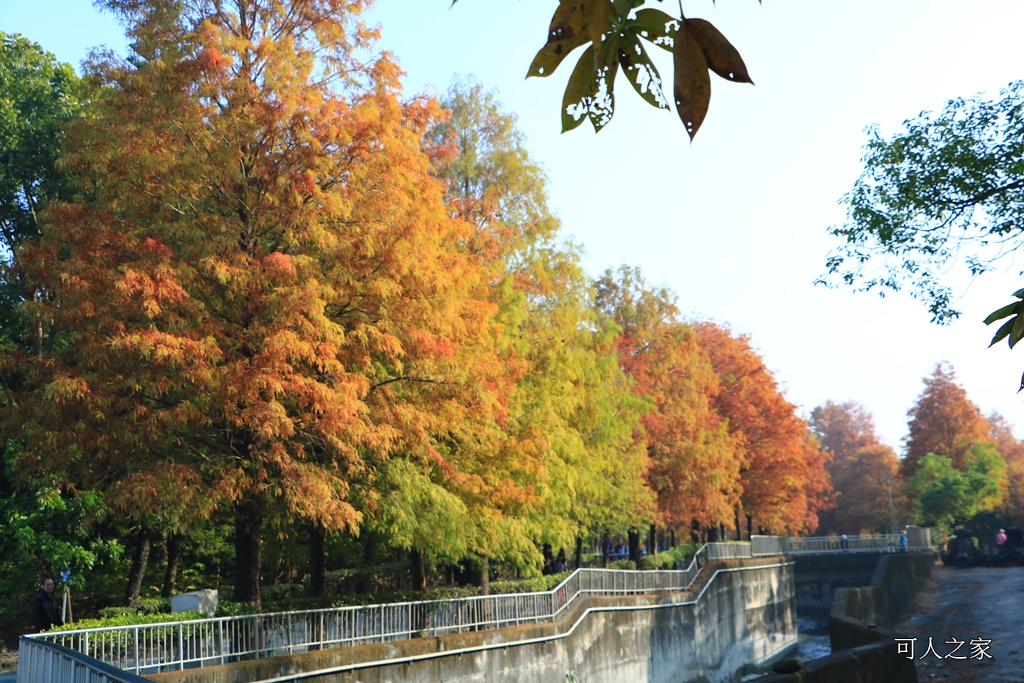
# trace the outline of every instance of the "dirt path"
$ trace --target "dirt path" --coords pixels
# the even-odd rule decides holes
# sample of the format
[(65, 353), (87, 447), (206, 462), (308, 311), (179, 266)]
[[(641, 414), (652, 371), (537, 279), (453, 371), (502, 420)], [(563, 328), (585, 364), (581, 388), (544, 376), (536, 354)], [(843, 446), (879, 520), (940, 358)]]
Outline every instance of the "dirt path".
[[(1024, 683), (1024, 568), (977, 568), (964, 570), (942, 567), (936, 569), (928, 587), (919, 599), (912, 615), (898, 630), (918, 640), (900, 645), (905, 648), (912, 646), (919, 679), (922, 683), (937, 681), (945, 683)], [(928, 651), (929, 637), (934, 647)]]

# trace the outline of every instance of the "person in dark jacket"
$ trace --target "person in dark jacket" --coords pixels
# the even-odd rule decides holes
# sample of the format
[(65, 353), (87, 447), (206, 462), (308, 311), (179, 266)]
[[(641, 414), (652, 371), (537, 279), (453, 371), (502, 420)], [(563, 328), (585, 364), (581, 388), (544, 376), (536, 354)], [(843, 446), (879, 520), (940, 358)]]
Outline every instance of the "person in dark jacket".
[(32, 619), (33, 625), (38, 633), (63, 624), (53, 593), (54, 589), (54, 581), (50, 578), (45, 578), (39, 591), (32, 601)]

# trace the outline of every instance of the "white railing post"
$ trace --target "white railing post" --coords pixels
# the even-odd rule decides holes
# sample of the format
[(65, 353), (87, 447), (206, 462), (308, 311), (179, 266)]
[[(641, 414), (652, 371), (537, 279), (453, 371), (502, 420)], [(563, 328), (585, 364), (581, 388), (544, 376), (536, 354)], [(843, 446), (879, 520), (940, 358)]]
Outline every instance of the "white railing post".
[(137, 626), (132, 629), (133, 637), (133, 656), (135, 664), (135, 672), (137, 675), (141, 673), (139, 646), (139, 630)]

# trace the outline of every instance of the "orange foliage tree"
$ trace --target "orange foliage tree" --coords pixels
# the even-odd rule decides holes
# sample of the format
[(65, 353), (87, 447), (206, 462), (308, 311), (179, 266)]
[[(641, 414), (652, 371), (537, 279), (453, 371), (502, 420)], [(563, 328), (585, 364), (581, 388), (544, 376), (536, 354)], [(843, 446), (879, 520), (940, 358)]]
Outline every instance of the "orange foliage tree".
[(877, 436), (872, 416), (863, 406), (854, 402), (837, 403), (830, 401), (812, 411), (809, 421), (810, 428), (824, 450), (831, 454), (826, 466), (834, 491), (835, 507), (820, 512), (819, 532), (856, 533), (862, 530), (889, 532), (899, 516), (905, 517), (906, 506), (899, 485), (893, 486), (893, 478), (898, 475), (899, 461), (894, 451), (880, 442)]
[(1016, 438), (1009, 422), (1001, 415), (993, 412), (988, 418), (990, 426), (990, 436), (995, 443), (998, 451), (1005, 461), (1008, 486), (1002, 509), (1003, 514), (1015, 525), (1024, 524), (1024, 442)]
[(931, 376), (923, 380), (925, 387), (908, 412), (908, 435), (905, 442), (905, 454), (901, 466), (901, 475), (908, 481), (916, 472), (921, 459), (929, 453), (952, 459), (954, 468), (962, 469), (964, 455), (975, 441), (992, 442), (989, 424), (975, 404), (970, 401), (965, 390), (957, 383), (953, 368), (945, 363), (938, 363)]
[[(147, 2), (143, 0), (106, 0), (129, 27), (133, 53), (125, 62), (106, 55), (89, 66), (91, 80), (102, 85), (85, 119), (68, 135), (66, 165), (81, 181), (80, 200), (51, 210), (40, 241), (17, 256), (25, 277), (44, 293), (28, 306), (49, 325), (44, 353), (11, 361), (27, 380), (18, 420), (27, 443), (22, 464), (61, 471), (82, 486), (102, 486), (116, 510), (202, 516), (218, 505), (227, 505), (235, 516), (236, 600), (259, 603), (262, 523), (265, 518), (303, 520), (327, 530), (355, 530), (363, 517), (352, 501), (369, 499), (382, 465), (395, 453), (457, 476), (468, 476), (437, 444), (468, 414), (490, 415), (500, 400), (502, 367), (473, 362), (473, 342), (487, 336), (494, 305), (477, 297), (482, 266), (462, 248), (472, 234), (469, 224), (450, 215), (421, 138), (438, 113), (432, 101), (399, 102), (396, 68), (386, 54), (366, 64), (358, 52), (371, 47), (376, 33), (360, 23), (361, 0)], [(490, 368), (467, 383), (467, 372)]]
[(691, 327), (676, 320), (678, 313), (673, 294), (664, 289), (649, 287), (638, 270), (624, 267), (615, 274), (608, 270), (597, 282), (597, 306), (622, 328), (617, 344), (620, 365), (634, 383), (635, 390), (650, 402), (650, 409), (642, 418), (643, 432), (637, 436), (646, 446), (650, 463), (647, 473), (648, 483), (657, 496), (660, 520), (672, 528), (693, 522), (709, 526), (716, 526), (729, 520), (738, 501), (740, 458), (738, 443), (725, 427), (724, 422), (712, 408), (712, 400), (719, 390), (719, 383), (706, 354), (702, 350)]
[(831, 488), (825, 466), (827, 455), (810, 436), (806, 423), (796, 415), (794, 406), (780, 393), (773, 375), (750, 345), (749, 337), (733, 335), (726, 327), (710, 322), (699, 322), (694, 325), (700, 345), (708, 355), (720, 383), (720, 389), (712, 401), (719, 416), (727, 420), (729, 432), (739, 440), (744, 457), (740, 472), (742, 488), (741, 507), (747, 522), (748, 534), (758, 528), (776, 533), (814, 530), (818, 523), (817, 513), (830, 505)]

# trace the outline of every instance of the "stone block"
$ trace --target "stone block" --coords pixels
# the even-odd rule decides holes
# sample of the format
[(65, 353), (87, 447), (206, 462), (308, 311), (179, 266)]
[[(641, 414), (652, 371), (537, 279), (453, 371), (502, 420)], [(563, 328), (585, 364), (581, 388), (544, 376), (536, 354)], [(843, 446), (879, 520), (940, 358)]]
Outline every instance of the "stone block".
[(218, 591), (215, 589), (204, 589), (176, 595), (171, 598), (171, 611), (174, 613), (194, 611), (211, 616), (215, 613), (218, 603)]

